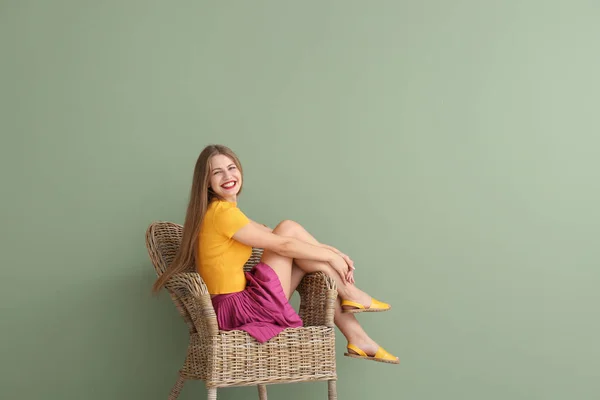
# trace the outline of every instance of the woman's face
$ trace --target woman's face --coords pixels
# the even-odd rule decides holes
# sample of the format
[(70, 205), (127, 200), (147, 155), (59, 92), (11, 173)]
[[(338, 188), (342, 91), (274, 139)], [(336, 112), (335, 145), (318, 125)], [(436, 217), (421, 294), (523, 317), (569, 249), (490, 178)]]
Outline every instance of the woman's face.
[(242, 185), (242, 178), (241, 173), (232, 159), (227, 156), (220, 154), (211, 157), (209, 162), (210, 166), (209, 177), (210, 178), (209, 187), (220, 197), (228, 201), (233, 202), (237, 202), (237, 195)]

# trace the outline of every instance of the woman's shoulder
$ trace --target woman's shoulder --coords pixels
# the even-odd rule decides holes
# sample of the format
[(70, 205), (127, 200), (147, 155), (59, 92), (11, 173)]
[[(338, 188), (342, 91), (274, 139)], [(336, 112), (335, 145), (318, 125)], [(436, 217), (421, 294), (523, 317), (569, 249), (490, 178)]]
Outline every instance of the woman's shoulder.
[(223, 216), (240, 215), (244, 214), (239, 208), (236, 203), (231, 202), (222, 200), (213, 200), (209, 205), (207, 211), (207, 215), (210, 215), (214, 218), (218, 219)]
[(232, 212), (235, 207), (232, 203), (218, 199), (214, 199), (209, 202), (206, 212), (204, 216), (204, 226), (213, 228), (222, 224), (228, 219), (228, 215)]
[(208, 210), (219, 211), (223, 211), (231, 209), (235, 209), (239, 207), (237, 207), (237, 203), (233, 203), (228, 201), (216, 199), (210, 202), (208, 206)]
[(224, 234), (230, 239), (237, 230), (249, 222), (249, 220), (242, 211), (238, 208), (236, 203), (218, 200), (211, 202), (207, 211), (206, 220), (211, 227), (218, 232)]

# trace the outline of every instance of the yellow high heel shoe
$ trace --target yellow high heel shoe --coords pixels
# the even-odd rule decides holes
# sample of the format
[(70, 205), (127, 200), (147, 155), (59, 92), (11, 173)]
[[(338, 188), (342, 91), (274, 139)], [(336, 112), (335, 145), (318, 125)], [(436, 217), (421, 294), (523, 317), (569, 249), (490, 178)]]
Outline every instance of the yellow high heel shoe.
[(347, 300), (342, 300), (341, 304), (343, 312), (351, 313), (374, 312), (380, 312), (387, 311), (391, 309), (390, 305), (372, 298), (371, 304), (368, 307), (362, 304), (355, 302)]
[(348, 351), (347, 353), (344, 353), (345, 356), (353, 358), (363, 359), (392, 364), (400, 364), (399, 358), (394, 356), (381, 347), (380, 346), (374, 356), (369, 356), (362, 350), (356, 346), (349, 343), (347, 347)]

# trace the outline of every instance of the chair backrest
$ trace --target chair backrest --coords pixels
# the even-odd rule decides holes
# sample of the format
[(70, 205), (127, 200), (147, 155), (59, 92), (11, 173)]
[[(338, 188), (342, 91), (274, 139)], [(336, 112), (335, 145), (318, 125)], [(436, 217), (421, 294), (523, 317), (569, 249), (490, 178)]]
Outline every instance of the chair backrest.
[(153, 222), (148, 228), (146, 234), (146, 245), (156, 273), (158, 277), (167, 269), (168, 265), (172, 262), (176, 255), (181, 243), (183, 230), (183, 226), (169, 222)]
[[(183, 228), (181, 225), (169, 222), (160, 221), (151, 223), (146, 232), (146, 245), (148, 253), (154, 267), (157, 277), (162, 274), (174, 259), (181, 243)], [(182, 300), (173, 292), (167, 288), (168, 291), (179, 312), (184, 319), (191, 333), (196, 332), (196, 329), (188, 312)]]

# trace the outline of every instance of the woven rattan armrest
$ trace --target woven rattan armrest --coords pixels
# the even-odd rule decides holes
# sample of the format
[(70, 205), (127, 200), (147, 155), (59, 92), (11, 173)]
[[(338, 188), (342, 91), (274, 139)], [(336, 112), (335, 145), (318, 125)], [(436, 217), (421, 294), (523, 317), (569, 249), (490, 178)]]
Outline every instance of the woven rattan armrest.
[(170, 290), (182, 301), (198, 333), (210, 336), (216, 336), (219, 332), (217, 320), (211, 300), (210, 295), (204, 282), (197, 272), (186, 272), (176, 274), (170, 278), (166, 286)]
[(335, 281), (322, 272), (318, 272), (305, 275), (297, 289), (300, 295), (300, 305), (299, 314), (303, 321), (303, 326), (321, 326), (334, 327), (334, 317), (335, 303), (337, 300), (337, 291)]

